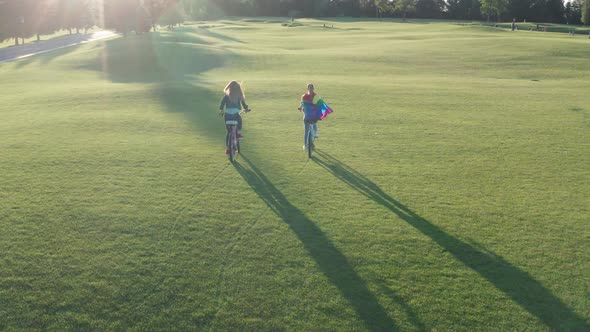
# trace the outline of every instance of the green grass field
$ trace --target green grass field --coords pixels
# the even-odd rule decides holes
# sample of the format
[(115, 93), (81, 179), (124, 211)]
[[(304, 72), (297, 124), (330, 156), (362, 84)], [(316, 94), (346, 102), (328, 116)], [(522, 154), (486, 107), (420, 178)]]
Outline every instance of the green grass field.
[[(158, 330), (445, 331), (586, 331), (590, 329), (590, 83), (589, 40), (560, 34), (505, 30), (443, 23), (402, 23), (343, 20), (300, 20), (303, 26), (285, 27), (278, 21), (235, 20), (193, 23), (176, 30), (119, 38), (63, 49), (0, 66), (0, 330), (115, 330), (154, 331)], [(224, 124), (216, 114), (224, 85), (232, 78), (243, 82), (252, 112), (244, 116), (244, 142), (235, 166), (224, 155)], [(302, 150), (303, 125), (297, 102), (309, 81), (336, 112), (320, 124), (317, 155), (310, 161)]]

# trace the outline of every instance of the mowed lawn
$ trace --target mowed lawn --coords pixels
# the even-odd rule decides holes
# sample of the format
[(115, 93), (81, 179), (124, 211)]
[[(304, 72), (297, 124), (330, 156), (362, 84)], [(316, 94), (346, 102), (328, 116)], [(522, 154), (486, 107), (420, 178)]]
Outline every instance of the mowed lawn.
[[(590, 329), (590, 39), (562, 34), (503, 30), (446, 23), (336, 20), (300, 20), (303, 26), (283, 27), (280, 20), (235, 20), (193, 23), (177, 29), (86, 44), (0, 65), (0, 330), (132, 330), (141, 331), (198, 330), (455, 331), (532, 330), (586, 331)], [(252, 112), (244, 115), (243, 150), (234, 166), (224, 156), (224, 125), (216, 113), (224, 85), (231, 79), (242, 81)], [(303, 126), (297, 103), (309, 81), (335, 112), (320, 124), (316, 155), (311, 161), (302, 150)]]

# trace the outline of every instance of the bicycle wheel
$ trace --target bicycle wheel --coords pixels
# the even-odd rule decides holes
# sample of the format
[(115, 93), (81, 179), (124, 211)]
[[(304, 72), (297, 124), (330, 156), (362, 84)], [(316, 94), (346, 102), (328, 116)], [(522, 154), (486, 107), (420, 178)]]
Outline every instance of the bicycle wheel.
[(229, 152), (229, 159), (232, 164), (235, 160), (235, 156), (237, 148), (236, 143), (237, 139), (236, 126), (232, 125), (230, 133)]
[(314, 135), (313, 124), (309, 123), (311, 124), (308, 124), (310, 127), (308, 131), (307, 144), (308, 158), (312, 159), (312, 154), (314, 147)]

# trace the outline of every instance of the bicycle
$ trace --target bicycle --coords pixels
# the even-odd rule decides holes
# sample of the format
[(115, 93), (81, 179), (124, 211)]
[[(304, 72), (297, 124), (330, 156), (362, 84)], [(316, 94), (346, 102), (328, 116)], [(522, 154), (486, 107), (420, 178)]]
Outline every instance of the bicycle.
[[(226, 120), (225, 122), (227, 131), (226, 138), (226, 146), (228, 157), (231, 163), (235, 162), (236, 155), (240, 150), (240, 144), (238, 134), (238, 120)], [(244, 109), (237, 114), (248, 113), (250, 109)], [(225, 112), (220, 112), (220, 116), (224, 116)]]
[(306, 145), (308, 154), (308, 158), (312, 158), (313, 149), (315, 148), (314, 142), (315, 142), (316, 133), (314, 124), (318, 123), (318, 119), (314, 119), (312, 120), (305, 120), (306, 131), (308, 132), (306, 139)]

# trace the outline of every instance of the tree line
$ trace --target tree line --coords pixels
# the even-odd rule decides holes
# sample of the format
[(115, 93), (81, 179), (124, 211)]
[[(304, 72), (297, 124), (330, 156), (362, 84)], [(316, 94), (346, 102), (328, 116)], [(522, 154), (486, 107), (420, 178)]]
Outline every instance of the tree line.
[(497, 21), (510, 21), (514, 19), (520, 21), (578, 24), (589, 24), (590, 0), (437, 0), (183, 0), (183, 4), (185, 11), (192, 20), (207, 19), (222, 15), (239, 16), (277, 16), (300, 17), (335, 17), (340, 16), (363, 17), (385, 17), (472, 20), (482, 20), (491, 19)]
[(46, 35), (63, 30), (79, 33), (95, 26), (107, 29), (112, 29), (124, 33), (134, 31), (138, 33), (146, 32), (158, 25), (168, 26), (183, 22), (187, 18), (183, 10), (184, 6), (180, 0), (0, 0), (0, 42), (9, 39), (15, 39), (15, 45), (19, 45), (19, 38), (23, 44), (25, 38), (30, 38), (36, 35), (38, 41), (41, 35)]
[(381, 18), (388, 17), (467, 20), (520, 21), (577, 24), (590, 24), (590, 0), (498, 0), (0, 0), (0, 41), (14, 38), (16, 46), (26, 38), (50, 34), (65, 29), (71, 33), (97, 26), (125, 33), (132, 31), (140, 33), (155, 29), (157, 25), (170, 26), (182, 22), (187, 19), (196, 20), (213, 19), (226, 16), (336, 17), (340, 16)]

